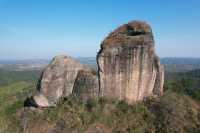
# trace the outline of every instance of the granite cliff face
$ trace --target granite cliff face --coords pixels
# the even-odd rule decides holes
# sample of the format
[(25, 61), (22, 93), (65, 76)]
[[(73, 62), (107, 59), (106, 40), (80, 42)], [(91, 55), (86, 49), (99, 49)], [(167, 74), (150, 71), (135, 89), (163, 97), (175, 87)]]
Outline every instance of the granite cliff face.
[(104, 97), (117, 99), (126, 101), (131, 104), (135, 102), (144, 100), (147, 97), (154, 95), (160, 96), (163, 92), (164, 74), (164, 69), (155, 53), (154, 48), (154, 40), (151, 27), (145, 22), (134, 21), (120, 27), (113, 32), (105, 39), (101, 45), (101, 48), (97, 56), (98, 74), (95, 74), (93, 70), (86, 66), (81, 64), (77, 61), (68, 56), (59, 56), (55, 57), (48, 67), (44, 71), (38, 85), (38, 93), (32, 97), (34, 104), (39, 107), (47, 107), (55, 105), (59, 98), (68, 96), (72, 94), (78, 97), (83, 101), (86, 101), (91, 98)]
[(120, 100), (124, 100), (129, 103), (133, 103), (137, 101), (140, 101), (147, 97), (154, 95), (162, 95), (163, 91), (164, 73), (164, 69), (155, 53), (154, 48), (154, 40), (151, 27), (145, 22), (134, 21), (120, 27), (113, 32), (102, 42), (100, 51), (97, 56), (97, 61), (99, 70), (100, 90), (100, 96), (111, 98), (116, 98)]

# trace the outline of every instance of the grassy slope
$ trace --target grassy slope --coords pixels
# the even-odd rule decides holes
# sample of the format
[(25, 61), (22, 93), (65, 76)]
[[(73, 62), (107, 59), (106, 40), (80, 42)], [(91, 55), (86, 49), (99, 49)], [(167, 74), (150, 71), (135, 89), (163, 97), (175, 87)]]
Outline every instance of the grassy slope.
[(3, 133), (10, 131), (15, 131), (16, 133), (18, 129), (18, 125), (15, 115), (17, 111), (17, 110), (23, 107), (23, 102), (28, 95), (33, 90), (34, 86), (34, 84), (29, 82), (22, 81), (20, 82), (12, 83), (12, 84), (2, 87), (0, 87), (0, 125), (0, 132)]
[(36, 85), (36, 82), (39, 76), (40, 71), (10, 71), (0, 70), (0, 133), (13, 132), (18, 132), (19, 128), (20, 127), (15, 115), (18, 109), (23, 108), (24, 101), (27, 97), (27, 96), (31, 94)]

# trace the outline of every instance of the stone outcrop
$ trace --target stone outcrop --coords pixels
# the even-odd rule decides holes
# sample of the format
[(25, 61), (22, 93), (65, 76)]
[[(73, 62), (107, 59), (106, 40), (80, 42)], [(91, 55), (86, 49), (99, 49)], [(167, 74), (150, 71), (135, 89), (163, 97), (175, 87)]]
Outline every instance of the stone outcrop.
[(86, 71), (91, 71), (91, 69), (86, 66), (79, 63), (79, 62), (72, 58), (68, 56), (56, 56), (52, 61), (47, 67), (44, 71), (38, 85), (38, 91), (36, 95), (34, 96), (33, 97), (34, 103), (35, 101), (36, 106), (43, 107), (54, 106), (57, 101), (59, 98), (68, 96), (73, 93), (72, 92), (74, 87), (74, 84), (77, 78), (78, 73), (83, 70)]
[(111, 98), (116, 98), (120, 100), (124, 100), (129, 103), (133, 103), (137, 101), (140, 101), (147, 97), (154, 95), (162, 95), (163, 91), (164, 73), (164, 69), (155, 53), (154, 48), (154, 40), (151, 27), (145, 22), (134, 21), (120, 27), (113, 32), (102, 42), (100, 51), (97, 56), (97, 60), (99, 72), (100, 88), (100, 96)]

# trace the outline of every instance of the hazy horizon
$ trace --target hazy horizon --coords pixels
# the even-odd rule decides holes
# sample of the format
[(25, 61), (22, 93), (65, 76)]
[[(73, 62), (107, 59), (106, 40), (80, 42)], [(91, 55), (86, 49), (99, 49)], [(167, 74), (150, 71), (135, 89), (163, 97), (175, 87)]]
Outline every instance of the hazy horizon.
[[(32, 61), (36, 60), (34, 61), (41, 60), (47, 61), (48, 60), (49, 61), (53, 59), (56, 55), (54, 57), (50, 58), (31, 58), (17, 59), (0, 59), (0, 61), (29, 61), (34, 60)], [(200, 57), (160, 57), (161, 61), (163, 59), (196, 59), (200, 60)], [(85, 59), (89, 58), (96, 59), (96, 57), (91, 57), (93, 56), (89, 57), (85, 57), (81, 56), (83, 57), (80, 56), (78, 57), (70, 56), (77, 59), (81, 59), (81, 58)]]
[(113, 30), (119, 26), (133, 20), (140, 20), (145, 21), (151, 25), (154, 33), (156, 50), (157, 55), (161, 57), (181, 57), (200, 58), (200, 36), (200, 30), (197, 29), (200, 27), (200, 9), (199, 7), (200, 1), (194, 0), (170, 0), (166, 1), (160, 0), (151, 1), (145, 0), (136, 1), (128, 0), (119, 1), (109, 0), (94, 1), (86, 0), (71, 0), (67, 1), (61, 0), (0, 0), (0, 60), (13, 60), (36, 59), (51, 59), (57, 55), (69, 55), (73, 57), (95, 57), (104, 38)]

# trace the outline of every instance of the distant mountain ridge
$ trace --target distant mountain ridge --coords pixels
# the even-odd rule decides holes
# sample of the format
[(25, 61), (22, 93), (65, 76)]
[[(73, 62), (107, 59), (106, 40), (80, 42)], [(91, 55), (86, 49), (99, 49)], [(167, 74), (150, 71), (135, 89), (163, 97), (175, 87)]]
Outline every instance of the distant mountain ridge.
[[(196, 58), (178, 57), (164, 57), (166, 58), (161, 58), (161, 63), (164, 64), (167, 72), (182, 72), (189, 71), (197, 69), (200, 69), (200, 58)], [(24, 60), (0, 60), (0, 68), (11, 70), (38, 70), (38, 69), (40, 70), (44, 68), (50, 61), (50, 59), (28, 59)], [(96, 57), (77, 57), (76, 59), (80, 61), (83, 64), (85, 64), (97, 70)]]
[(50, 60), (48, 59), (26, 59), (24, 60), (0, 60), (0, 64), (8, 65), (17, 64), (31, 64), (40, 63), (44, 64), (49, 63)]
[(200, 64), (200, 58), (191, 58), (187, 57), (189, 58), (185, 57), (164, 57), (166, 58), (161, 58), (161, 63), (166, 64), (177, 64), (181, 65), (186, 64)]
[[(161, 63), (164, 64), (200, 64), (200, 56), (199, 58), (185, 57), (165, 57), (161, 58)], [(50, 59), (27, 59), (23, 60), (0, 60), (0, 64), (10, 65), (13, 64), (26, 64), (37, 63), (41, 63), (46, 64), (44, 63), (49, 63)], [(79, 61), (84, 63), (85, 61), (85, 64), (92, 64), (96, 63), (96, 57), (77, 57), (75, 58), (79, 60)]]
[(29, 70), (42, 70), (49, 62), (49, 60), (41, 59), (31, 59), (29, 60), (0, 60), (0, 67), (1, 69), (10, 70), (20, 71)]

